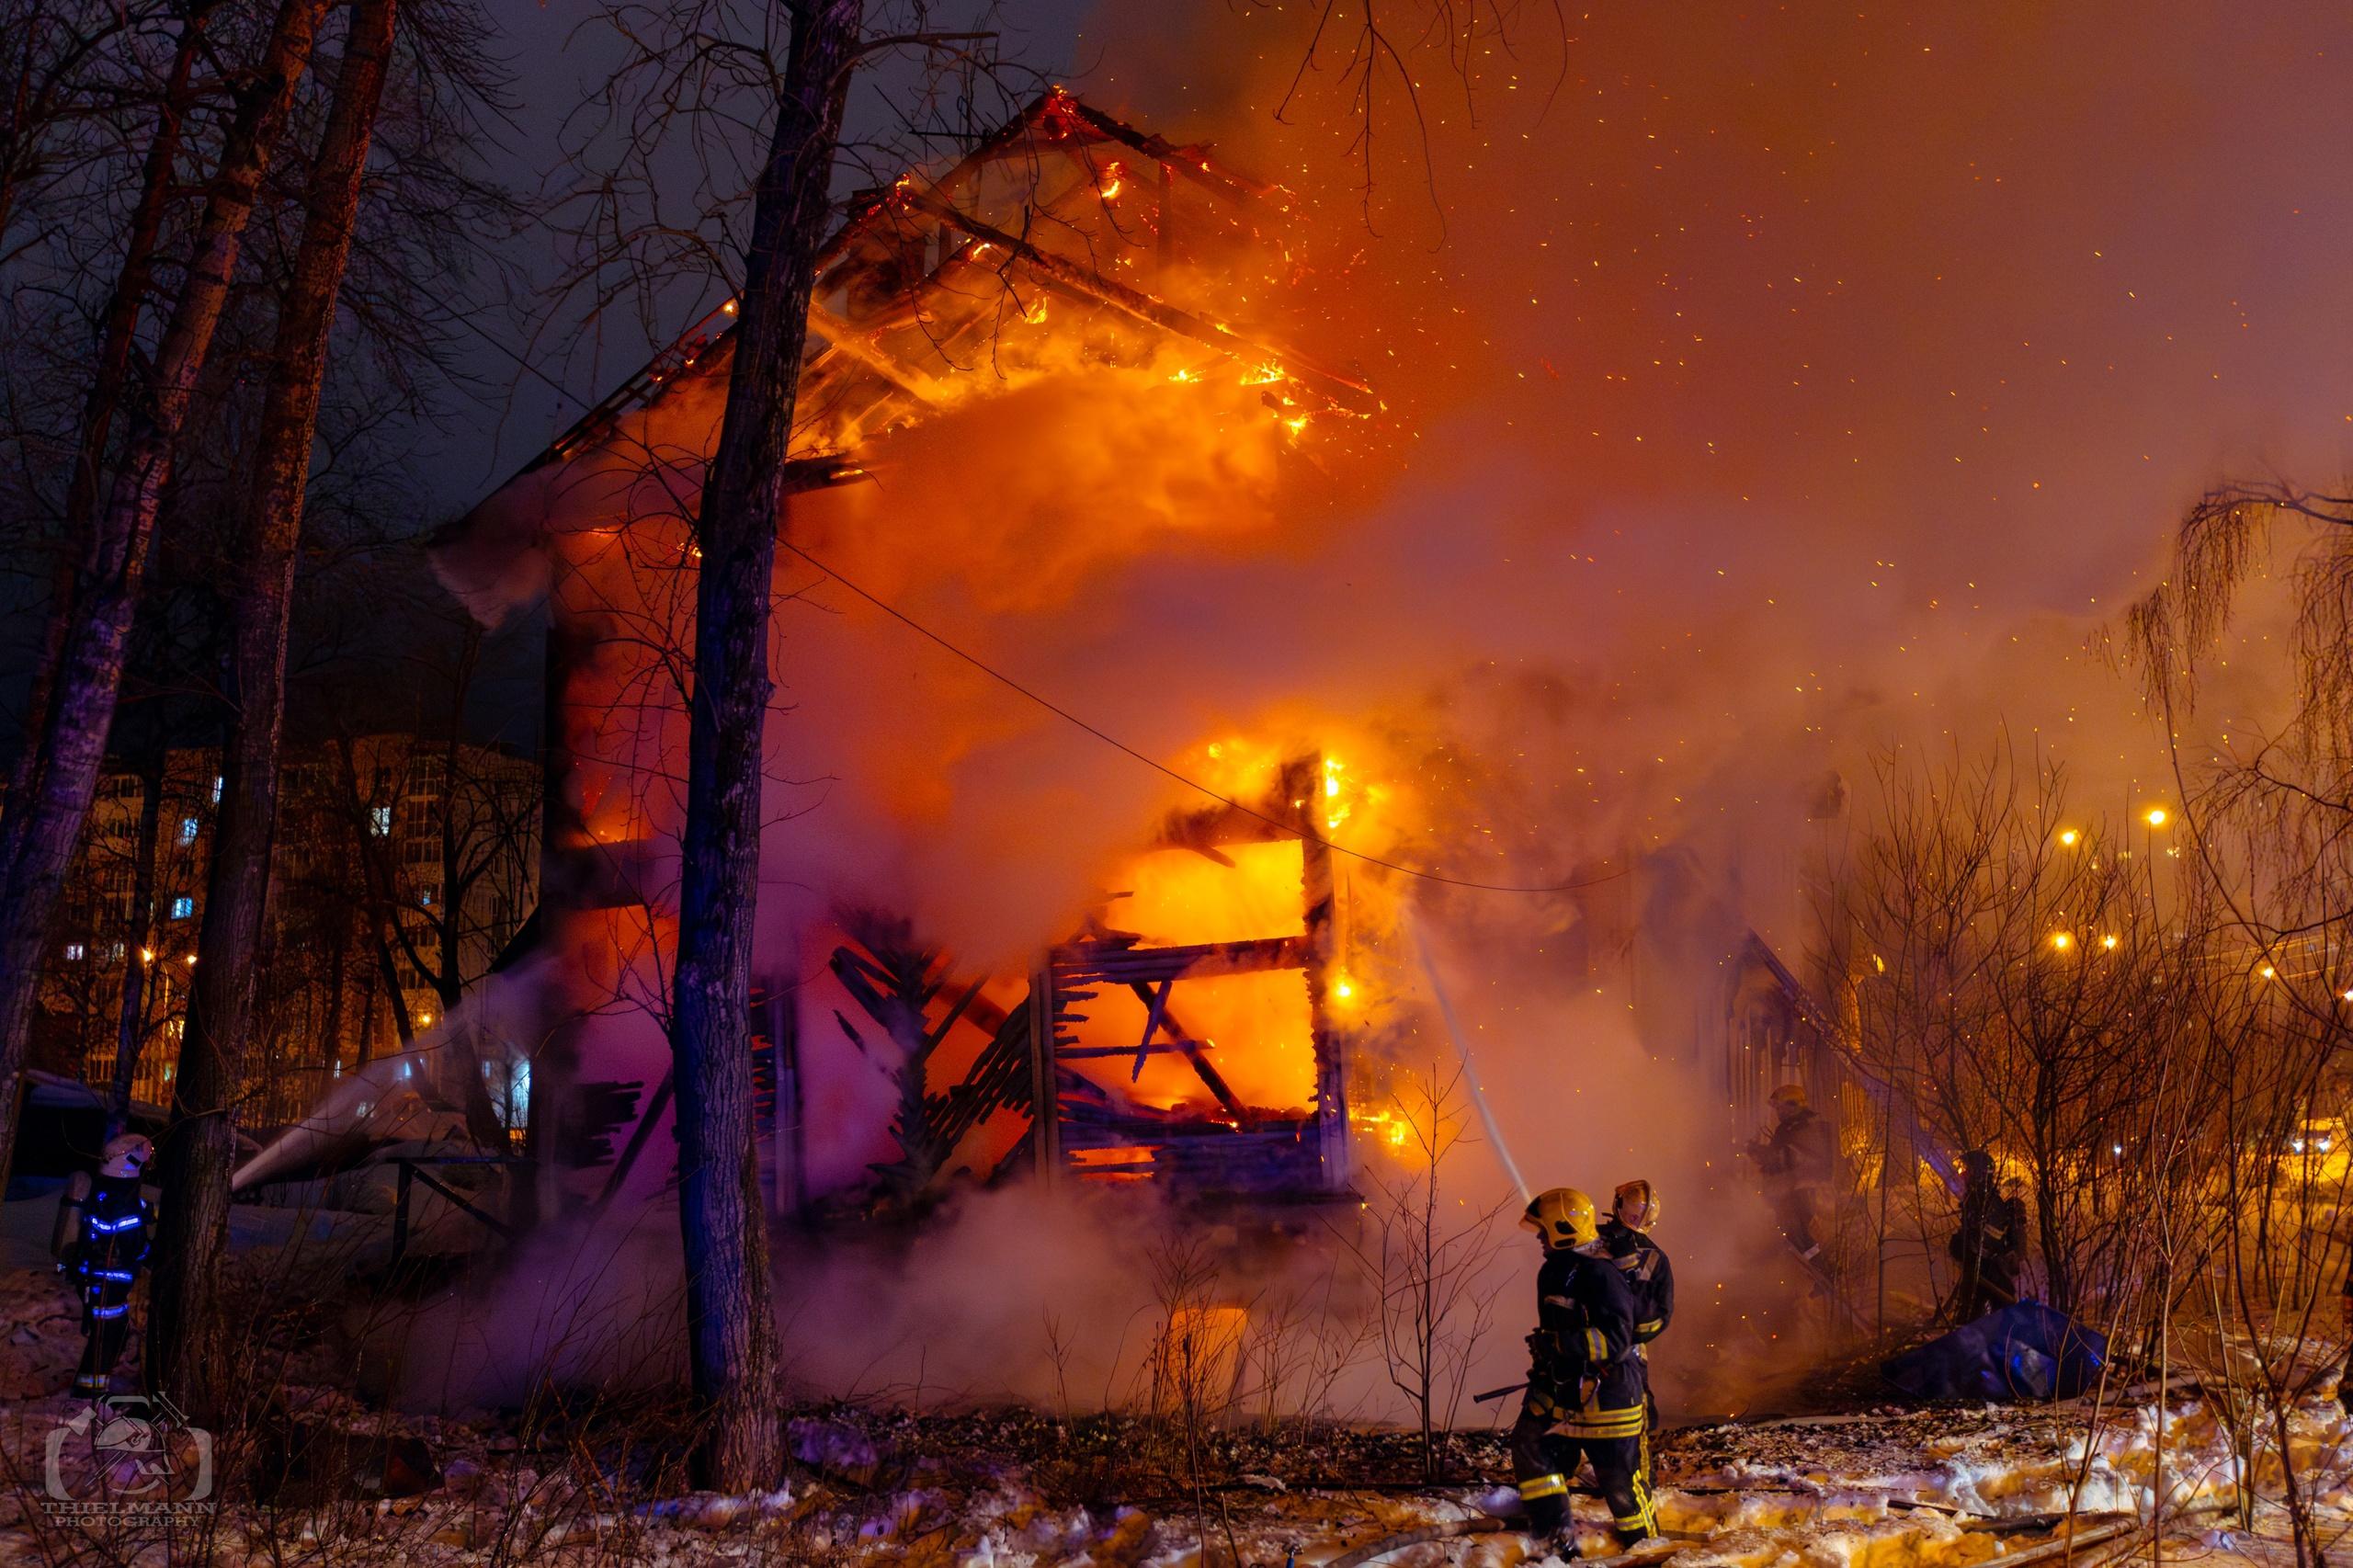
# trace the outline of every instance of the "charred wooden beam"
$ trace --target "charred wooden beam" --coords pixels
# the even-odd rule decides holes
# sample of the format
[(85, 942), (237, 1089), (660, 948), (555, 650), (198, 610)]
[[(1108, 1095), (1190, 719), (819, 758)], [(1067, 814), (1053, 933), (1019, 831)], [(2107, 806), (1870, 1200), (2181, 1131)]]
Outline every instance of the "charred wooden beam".
[[(1145, 1040), (1149, 1041), (1153, 1028), (1164, 1025), (1170, 1029), (1193, 1069), (1220, 1104), (1238, 1121), (1247, 1123), (1254, 1119), (1205, 1055), (1206, 1041), (1191, 1040), (1166, 1006), (1167, 991), (1174, 983), (1173, 978), (1161, 982), (1154, 1019), (1147, 1027)], [(1131, 983), (1131, 990), (1141, 998), (1150, 1000), (1150, 990), (1142, 982)]]
[(874, 345), (858, 328), (813, 301), (810, 311), (811, 332), (823, 338), (826, 346), (875, 374), (926, 410), (935, 409), (944, 399), (944, 392), (928, 374), (904, 366)]
[(1233, 357), (1279, 361), (1299, 380), (1317, 384), (1336, 401), (1351, 405), (1372, 393), (1370, 384), (1359, 378), (1327, 368), (1297, 351), (1246, 336), (1222, 322), (1211, 321), (1098, 275), (1041, 250), (1020, 238), (924, 193), (904, 192), (901, 199), (984, 243), (1002, 247), (1049, 283), (1085, 301), (1116, 309), (1148, 325), (1199, 341)]
[(1092, 943), (1072, 944), (1054, 949), (1050, 960), (1058, 981), (1101, 981), (1123, 985), (1165, 979), (1193, 979), (1304, 967), (1316, 956), (1308, 937), (1296, 936), (1154, 948), (1116, 948)]
[(1302, 854), (1302, 868), (1305, 970), (1316, 1081), (1317, 1142), (1323, 1188), (1329, 1193), (1346, 1190), (1351, 1176), (1346, 1066), (1329, 1006), (1329, 986), (1336, 951), (1334, 881), (1330, 847), (1319, 833), (1313, 802), (1320, 800), (1324, 761), (1319, 755), (1298, 760), (1283, 769), (1281, 794), (1298, 814)]

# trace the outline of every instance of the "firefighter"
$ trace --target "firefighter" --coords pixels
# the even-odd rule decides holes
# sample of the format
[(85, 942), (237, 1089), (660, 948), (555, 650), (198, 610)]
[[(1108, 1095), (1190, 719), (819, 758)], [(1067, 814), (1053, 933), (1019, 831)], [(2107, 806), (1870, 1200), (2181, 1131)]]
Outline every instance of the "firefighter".
[(1804, 1086), (1792, 1083), (1777, 1087), (1769, 1097), (1777, 1124), (1751, 1144), (1749, 1150), (1765, 1178), (1766, 1191), (1783, 1235), (1803, 1262), (1813, 1265), (1821, 1251), (1821, 1240), (1814, 1229), (1817, 1192), (1832, 1176), (1833, 1155), (1829, 1125), (1811, 1108)]
[[(1635, 1339), (1643, 1379), (1648, 1433), (1657, 1429), (1656, 1403), (1651, 1392), (1647, 1346), (1671, 1324), (1674, 1308), (1674, 1279), (1669, 1257), (1648, 1233), (1659, 1218), (1660, 1201), (1654, 1187), (1646, 1180), (1639, 1179), (1621, 1184), (1614, 1193), (1611, 1215), (1599, 1225), (1599, 1235), (1607, 1253), (1623, 1273), (1636, 1308)], [(1648, 1471), (1648, 1454), (1644, 1453), (1643, 1470)]]
[(2343, 1323), (2347, 1343), (2346, 1365), (2341, 1372), (2338, 1389), (2338, 1403), (2349, 1420), (2353, 1418), (2353, 1257), (2348, 1257), (2348, 1269), (2343, 1286)]
[(1671, 1323), (1674, 1307), (1673, 1272), (1667, 1256), (1649, 1233), (1658, 1220), (1661, 1203), (1655, 1189), (1648, 1180), (1636, 1179), (1617, 1187), (1610, 1217), (1602, 1221), (1597, 1231), (1606, 1251), (1624, 1274), (1637, 1309), (1636, 1343), (1644, 1346), (1658, 1337)]
[(86, 1343), (72, 1388), (76, 1394), (97, 1401), (111, 1392), (111, 1377), (127, 1341), (129, 1301), (141, 1267), (148, 1257), (153, 1212), (141, 1191), (142, 1173), (154, 1153), (152, 1142), (142, 1135), (126, 1132), (108, 1142), (88, 1197), (80, 1203), (68, 1257), (59, 1266), (72, 1274), (81, 1299)]
[(1949, 1252), (1961, 1267), (1955, 1299), (1956, 1322), (1965, 1323), (2017, 1301), (2026, 1239), (2026, 1210), (2016, 1182), (1996, 1189), (1993, 1159), (1985, 1150), (1972, 1150), (1963, 1154), (1964, 1187), (1957, 1228), (1949, 1244)]
[(1551, 1538), (1562, 1556), (1576, 1555), (1567, 1501), (1569, 1477), (1589, 1457), (1620, 1543), (1629, 1545), (1655, 1533), (1646, 1449), (1643, 1373), (1635, 1349), (1636, 1307), (1624, 1275), (1608, 1258), (1599, 1235), (1596, 1208), (1589, 1197), (1574, 1188), (1553, 1188), (1531, 1200), (1521, 1223), (1540, 1236), (1545, 1254), (1538, 1274), (1539, 1327), (1529, 1338), (1532, 1362), (1523, 1408), (1511, 1435), (1515, 1475), (1531, 1534)]

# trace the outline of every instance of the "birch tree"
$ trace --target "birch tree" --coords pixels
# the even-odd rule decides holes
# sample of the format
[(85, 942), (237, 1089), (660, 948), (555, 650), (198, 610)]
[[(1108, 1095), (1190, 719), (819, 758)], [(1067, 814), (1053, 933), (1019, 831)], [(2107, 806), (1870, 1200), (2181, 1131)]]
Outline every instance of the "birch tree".
[(149, 1370), (160, 1387), (176, 1380), (196, 1409), (218, 1408), (220, 1360), (203, 1352), (217, 1332), (217, 1291), (226, 1249), (229, 1187), (234, 1152), (232, 1115), (251, 1040), (259, 953), (278, 818), (288, 632), (295, 561), (327, 351), (392, 46), (398, 0), (352, 0), (332, 106), (308, 183), (302, 236), (279, 313), (243, 530), (233, 612), (232, 677), (235, 708), (199, 940), (195, 989), (182, 1040), (160, 1180), (165, 1195), (151, 1300)]
[(16, 1104), (49, 924), (92, 800), (124, 668), (125, 655), (161, 509), (194, 392), (222, 318), (245, 233), (283, 136), (296, 87), (307, 68), (326, 0), (280, 0), (258, 61), (240, 87), (178, 290), (159, 344), (124, 400), (124, 437), (108, 485), (83, 540), (59, 639), (36, 679), (47, 694), (23, 778), (0, 829), (0, 1176), (13, 1153)]

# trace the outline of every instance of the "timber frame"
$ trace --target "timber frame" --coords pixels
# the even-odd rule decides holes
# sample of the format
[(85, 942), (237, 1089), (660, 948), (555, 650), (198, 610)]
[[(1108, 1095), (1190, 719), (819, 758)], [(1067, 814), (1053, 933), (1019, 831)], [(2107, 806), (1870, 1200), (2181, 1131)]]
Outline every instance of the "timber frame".
[[(1368, 381), (1226, 313), (1240, 290), (1222, 286), (1236, 255), (1288, 256), (1290, 193), (1222, 166), (1206, 145), (1176, 144), (1122, 123), (1056, 86), (953, 163), (856, 196), (819, 259), (785, 491), (805, 492), (865, 482), (880, 438), (1063, 362), (1074, 347), (1086, 358), (1142, 365), (1173, 346), (1188, 377), (1238, 369), (1271, 417), (1368, 416), (1380, 406)], [(533, 558), (552, 611), (546, 650), (540, 904), (529, 924), (539, 942), (561, 944), (580, 916), (642, 903), (653, 840), (599, 841), (587, 831), (583, 806), (611, 780), (595, 735), (605, 709), (597, 661), (632, 638), (592, 578), (606, 536), (641, 522), (613, 472), (653, 474), (668, 500), (652, 526), (676, 528), (716, 435), (686, 391), (722, 385), (733, 360), (734, 301), (725, 301), (653, 358), (468, 515), (435, 537), (432, 557), (443, 582), (485, 619), (513, 611), (505, 585)], [(1305, 977), (1315, 1036), (1316, 1102), (1303, 1117), (1248, 1113), (1198, 1127), (1096, 1110), (1063, 1094), (1063, 1021), (1036, 1005), (1000, 1013), (983, 997), (967, 998), (963, 1020), (989, 1032), (988, 1052), (968, 1081), (932, 1099), (918, 1082), (902, 1096), (910, 1124), (936, 1154), (997, 1111), (1026, 1106), (1038, 1115), (1029, 1141), (1036, 1163), (1059, 1175), (1082, 1148), (1147, 1147), (1157, 1170), (1211, 1189), (1338, 1194), (1348, 1190), (1347, 1117), (1343, 1055), (1324, 1003), (1333, 935), (1329, 851), (1302, 818), (1306, 935), (1285, 947), (1187, 956), (1121, 948), (1107, 934), (1063, 944), (1041, 961), (1036, 995), (1073, 1003), (1095, 964), (1163, 991), (1225, 966), (1299, 970)], [(585, 1199), (560, 1176), (558, 1151), (615, 1172), (596, 1185), (604, 1201), (649, 1142), (668, 1102), (659, 1085), (590, 1083), (579, 1044), (594, 998), (551, 1000), (535, 1064), (529, 1142), (542, 1211)], [(792, 1027), (765, 1008), (776, 1152), (768, 1168), (770, 1202), (790, 1213), (809, 1200), (799, 1140), (801, 1081)], [(1215, 830), (1235, 839), (1289, 836), (1239, 812)], [(633, 1090), (634, 1129), (583, 1097)], [(939, 1041), (900, 1017), (893, 1043), (928, 1050)], [(580, 495), (618, 496), (590, 528)], [(1184, 1050), (1173, 1027), (1142, 1049)], [(873, 985), (853, 953), (846, 972)]]
[[(1129, 934), (1098, 930), (1048, 950), (1033, 971), (1029, 1010), (1032, 1059), (1033, 1159), (1048, 1180), (1075, 1176), (1164, 1178), (1190, 1192), (1337, 1198), (1352, 1191), (1345, 1034), (1328, 1006), (1336, 950), (1331, 854), (1312, 812), (1324, 772), (1320, 756), (1290, 761), (1282, 770), (1274, 808), (1263, 815), (1227, 807), (1189, 818), (1163, 842), (1216, 856), (1217, 845), (1295, 840), (1301, 845), (1302, 931), (1296, 935), (1184, 946), (1143, 947)], [(1206, 1045), (1186, 1030), (1176, 988), (1187, 981), (1267, 971), (1298, 971), (1306, 988), (1314, 1065), (1314, 1102), (1302, 1113), (1270, 1114), (1244, 1105), (1227, 1085)], [(1068, 1064), (1087, 1059), (1183, 1055), (1222, 1110), (1216, 1118), (1164, 1112), (1118, 1100)], [(1085, 1045), (1075, 1032), (1085, 1003), (1109, 988), (1125, 988), (1146, 1006), (1145, 1028), (1133, 1046)]]

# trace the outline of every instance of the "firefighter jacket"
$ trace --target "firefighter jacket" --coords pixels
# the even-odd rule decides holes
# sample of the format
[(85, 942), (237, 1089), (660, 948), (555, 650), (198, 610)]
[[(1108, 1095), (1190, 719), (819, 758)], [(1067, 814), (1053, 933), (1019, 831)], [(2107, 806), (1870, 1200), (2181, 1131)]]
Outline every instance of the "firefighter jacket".
[(1651, 1237), (1613, 1219), (1601, 1223), (1598, 1233), (1609, 1256), (1623, 1275), (1635, 1308), (1635, 1342), (1643, 1346), (1659, 1336), (1671, 1324), (1674, 1309), (1674, 1278), (1669, 1258)]
[(137, 1177), (97, 1177), (81, 1214), (78, 1237), (69, 1267), (87, 1314), (96, 1320), (119, 1317), (124, 1314), (138, 1270), (150, 1253), (153, 1210), (142, 1196)]
[(1642, 1365), (1635, 1352), (1636, 1305), (1624, 1276), (1610, 1259), (1560, 1248), (1548, 1253), (1538, 1275), (1539, 1328), (1529, 1337), (1532, 1356), (1529, 1393), (1529, 1410), (1555, 1421), (1554, 1431), (1566, 1436), (1603, 1438), (1633, 1438), (1645, 1431), (1646, 1412)]
[(1830, 1124), (1810, 1108), (1802, 1108), (1781, 1120), (1768, 1133), (1756, 1153), (1760, 1170), (1782, 1184), (1797, 1187), (1813, 1186), (1827, 1182), (1833, 1175), (1834, 1154)]
[(2014, 1267), (2023, 1255), (2026, 1243), (2026, 1207), (2019, 1199), (2000, 1196), (1989, 1183), (1972, 1182), (1965, 1189), (1960, 1208), (1960, 1223), (1949, 1244), (1949, 1255), (1967, 1267)]

